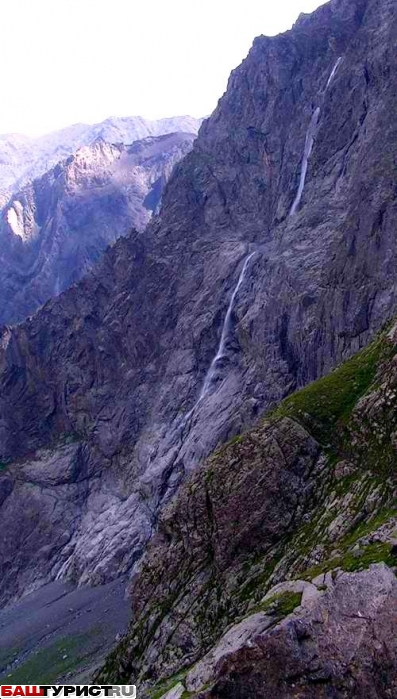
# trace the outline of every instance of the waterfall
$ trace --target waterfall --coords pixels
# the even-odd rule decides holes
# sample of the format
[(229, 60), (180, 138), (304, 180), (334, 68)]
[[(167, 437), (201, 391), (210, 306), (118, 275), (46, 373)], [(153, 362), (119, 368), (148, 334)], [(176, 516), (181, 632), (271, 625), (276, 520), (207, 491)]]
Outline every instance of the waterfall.
[(211, 364), (204, 381), (200, 394), (198, 402), (200, 402), (207, 394), (209, 390), (216, 371), (217, 363), (226, 356), (226, 342), (231, 329), (231, 319), (236, 299), (240, 288), (243, 282), (251, 258), (255, 255), (255, 251), (246, 257), (236, 285), (232, 294), (224, 321), (220, 340), (217, 352)]
[[(307, 131), (301, 169), (300, 180), (297, 194), (290, 211), (290, 216), (294, 215), (299, 207), (304, 189), (307, 173), (309, 160), (312, 152), (314, 140), (317, 130), (321, 109), (319, 105), (314, 111)], [(325, 90), (320, 94), (320, 105), (324, 99), (325, 94), (335, 76), (343, 57), (339, 57), (334, 66), (328, 79)]]
[(305, 184), (309, 160), (312, 150), (315, 136), (317, 129), (320, 113), (320, 107), (317, 107), (313, 113), (306, 135), (305, 145), (301, 169), (300, 179), (298, 191), (290, 211), (290, 217), (296, 212), (301, 200)]
[[(245, 257), (243, 266), (230, 300), (224, 321), (220, 340), (216, 354), (212, 361), (204, 380), (198, 399), (192, 408), (182, 420), (181, 426), (183, 429), (194, 413), (197, 407), (208, 394), (212, 383), (216, 373), (218, 363), (227, 356), (226, 343), (231, 330), (233, 311), (238, 293), (244, 280), (250, 260), (256, 254), (256, 250)], [(300, 175), (299, 187), (294, 201), (290, 211), (290, 216), (296, 213), (302, 198), (308, 169), (308, 165), (318, 127), (321, 110), (321, 106), (317, 106), (313, 111), (309, 126), (306, 134), (305, 143)], [(343, 57), (339, 57), (331, 71), (324, 91), (320, 92), (318, 102), (322, 106), (326, 92), (335, 76)]]
[(328, 79), (326, 86), (326, 90), (327, 90), (331, 83), (342, 60), (342, 57), (339, 57), (334, 66)]
[(205, 377), (198, 399), (191, 410), (187, 413), (180, 424), (180, 428), (183, 430), (198, 406), (209, 392), (217, 367), (218, 362), (227, 355), (226, 345), (228, 336), (230, 332), (232, 315), (237, 296), (245, 277), (248, 266), (251, 259), (256, 253), (256, 250), (246, 257), (236, 285), (232, 294), (228, 307), (222, 329), (221, 337), (216, 354)]

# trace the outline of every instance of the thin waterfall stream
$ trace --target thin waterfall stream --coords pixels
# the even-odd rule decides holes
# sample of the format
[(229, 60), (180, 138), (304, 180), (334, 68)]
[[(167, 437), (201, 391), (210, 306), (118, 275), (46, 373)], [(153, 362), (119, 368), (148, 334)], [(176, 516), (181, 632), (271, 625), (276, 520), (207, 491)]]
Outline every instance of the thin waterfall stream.
[(222, 328), (221, 336), (217, 351), (206, 374), (198, 399), (191, 410), (187, 414), (183, 420), (181, 426), (184, 427), (204, 398), (209, 394), (212, 383), (216, 373), (218, 363), (227, 356), (227, 352), (226, 348), (227, 340), (231, 330), (232, 316), (237, 297), (240, 289), (244, 281), (249, 264), (256, 251), (254, 251), (246, 256), (245, 260), (232, 294), (225, 317)]
[[(307, 174), (309, 161), (313, 148), (314, 141), (317, 133), (321, 111), (321, 107), (317, 106), (313, 112), (306, 134), (304, 150), (301, 167), (300, 179), (297, 193), (291, 208), (289, 216), (292, 216), (296, 213), (301, 201), (305, 185)], [(320, 93), (320, 102), (322, 103), (326, 93), (335, 76), (343, 57), (339, 57), (334, 66), (331, 72), (326, 85), (325, 90)]]
[[(231, 330), (233, 311), (240, 288), (244, 281), (250, 261), (257, 251), (254, 251), (246, 256), (245, 260), (229, 303), (222, 329), (221, 336), (217, 351), (213, 359), (205, 377), (198, 399), (191, 410), (187, 414), (183, 420), (181, 426), (184, 427), (199, 405), (210, 392), (211, 386), (215, 377), (218, 365), (221, 360), (227, 356), (226, 344)], [(290, 216), (296, 213), (301, 201), (305, 185), (309, 160), (312, 153), (315, 138), (317, 133), (321, 112), (321, 106), (323, 102), (327, 91), (334, 78), (343, 57), (339, 57), (332, 69), (327, 81), (325, 89), (319, 94), (319, 104), (314, 110), (307, 130), (301, 168), (298, 190), (290, 211)]]
[(327, 90), (331, 83), (342, 60), (342, 57), (343, 56), (339, 57), (331, 72), (330, 76), (329, 76), (325, 90)]
[(246, 257), (242, 269), (230, 300), (229, 304), (223, 325), (220, 341), (217, 352), (211, 364), (206, 376), (200, 393), (199, 400), (200, 401), (206, 396), (209, 390), (216, 371), (217, 363), (226, 356), (226, 351), (225, 351), (227, 339), (231, 329), (231, 320), (234, 307), (237, 296), (244, 279), (250, 261), (255, 254), (255, 251)]
[(307, 174), (309, 158), (310, 158), (312, 152), (314, 140), (317, 130), (321, 110), (318, 106), (313, 113), (306, 136), (304, 152), (301, 169), (300, 180), (297, 194), (290, 211), (290, 216), (295, 214), (301, 201), (304, 189)]

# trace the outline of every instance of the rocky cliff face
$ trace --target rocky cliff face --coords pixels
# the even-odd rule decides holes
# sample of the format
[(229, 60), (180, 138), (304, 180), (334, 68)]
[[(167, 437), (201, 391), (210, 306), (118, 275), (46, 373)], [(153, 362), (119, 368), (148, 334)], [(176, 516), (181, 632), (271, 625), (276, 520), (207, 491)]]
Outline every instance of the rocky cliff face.
[(100, 139), (85, 147), (12, 197), (1, 213), (0, 224), (0, 296), (2, 300), (0, 310), (0, 324), (21, 322), (51, 297), (56, 296), (83, 276), (111, 243), (134, 228), (142, 231), (159, 205), (162, 192), (174, 166), (191, 148), (195, 138), (193, 134), (176, 133), (135, 142), (132, 146), (114, 145)]
[(132, 583), (133, 621), (129, 631), (98, 677), (102, 683), (137, 682), (142, 696), (178, 699), (182, 697), (244, 699), (266, 696), (285, 699), (393, 697), (397, 687), (397, 645), (393, 628), (397, 618), (397, 516), (396, 441), (397, 333), (395, 327), (337, 370), (287, 399), (268, 418), (217, 451), (182, 487), (177, 498), (164, 510), (157, 533)]
[(113, 117), (95, 125), (79, 124), (33, 139), (19, 134), (8, 134), (0, 135), (0, 207), (4, 205), (12, 192), (16, 192), (28, 182), (40, 177), (62, 160), (68, 157), (81, 147), (89, 145), (99, 137), (110, 143), (122, 143), (127, 145), (150, 136), (158, 136), (171, 133), (179, 132), (196, 134), (202, 121), (189, 116), (182, 116), (151, 121), (138, 117), (131, 117), (121, 118)]
[[(107, 580), (134, 566), (156, 526), (158, 515), (185, 477), (212, 449), (249, 425), (291, 391), (315, 379), (364, 346), (395, 310), (397, 256), (395, 230), (396, 214), (395, 161), (397, 126), (394, 120), (397, 22), (395, 0), (334, 0), (309, 17), (302, 16), (292, 31), (276, 38), (258, 38), (245, 62), (231, 76), (228, 89), (211, 118), (203, 124), (192, 152), (177, 167), (165, 190), (162, 212), (144, 232), (118, 241), (89, 276), (18, 328), (3, 331), (0, 359), (0, 442), (5, 478), (2, 533), (6, 531), (11, 512), (28, 498), (36, 521), (34, 555), (29, 542), (32, 517), (22, 514), (13, 543), (3, 536), (3, 600), (57, 576), (94, 583)], [(67, 511), (68, 525), (63, 539), (57, 535), (53, 513)]]

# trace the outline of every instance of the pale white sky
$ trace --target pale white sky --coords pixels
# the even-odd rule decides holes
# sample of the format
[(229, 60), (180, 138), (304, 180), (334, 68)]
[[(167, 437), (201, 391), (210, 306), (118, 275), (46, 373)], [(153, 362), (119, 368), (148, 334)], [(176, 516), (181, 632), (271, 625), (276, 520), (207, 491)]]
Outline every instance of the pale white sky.
[(15, 132), (37, 135), (78, 122), (98, 122), (109, 116), (139, 115), (150, 118), (189, 114), (196, 117), (210, 114), (226, 87), (228, 76), (247, 54), (255, 36), (262, 34), (272, 35), (290, 28), (300, 12), (310, 12), (324, 2), (317, 0), (0, 0), (0, 133)]

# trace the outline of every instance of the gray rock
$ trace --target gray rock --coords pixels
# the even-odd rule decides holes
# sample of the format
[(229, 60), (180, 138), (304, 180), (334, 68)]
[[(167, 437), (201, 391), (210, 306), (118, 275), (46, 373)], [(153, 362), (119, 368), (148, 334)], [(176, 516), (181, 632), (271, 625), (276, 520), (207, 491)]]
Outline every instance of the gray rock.
[(334, 586), (334, 582), (331, 571), (327, 571), (326, 573), (323, 573), (313, 578), (312, 583), (314, 585), (318, 588), (320, 588), (324, 587), (328, 589), (328, 588), (332, 588)]
[(185, 691), (185, 687), (180, 683), (176, 685), (165, 694), (160, 698), (162, 699), (180, 699), (184, 693)]
[(313, 584), (304, 580), (295, 580), (291, 581), (286, 581), (278, 584), (271, 588), (267, 593), (262, 600), (263, 603), (267, 601), (276, 595), (282, 594), (286, 592), (295, 593), (304, 593), (308, 588), (309, 590), (315, 586), (314, 582), (313, 580)]
[[(100, 582), (135, 564), (157, 524), (158, 517), (186, 477), (213, 449), (247, 428), (288, 393), (322, 376), (365, 345), (396, 310), (395, 155), (397, 148), (396, 95), (396, 6), (394, 0), (333, 0), (280, 37), (258, 37), (244, 63), (232, 73), (227, 91), (214, 113), (203, 125), (192, 152), (177, 166), (166, 187), (161, 213), (144, 232), (118, 241), (83, 281), (46, 305), (32, 318), (14, 329), (3, 329), (0, 356), (0, 459), (16, 470), (34, 454), (72, 432), (88, 452), (93, 473), (85, 484), (91, 503), (62, 552), (50, 553), (46, 576), (65, 575), (79, 581)], [(303, 516), (312, 485), (305, 467), (320, 468), (317, 443), (303, 427), (285, 426), (286, 454), (272, 438), (265, 442), (280, 475), (285, 458), (290, 501), (282, 484), (270, 481), (269, 499), (281, 521), (268, 520), (268, 542), (288, 529), (293, 507)], [(208, 370), (217, 352), (227, 309), (248, 252), (256, 251), (235, 301), (224, 356), (218, 363), (208, 394), (198, 401)], [(297, 193), (307, 129), (317, 104), (322, 107), (299, 211), (288, 216)], [(48, 545), (47, 530), (53, 525), (46, 493), (34, 485), (37, 547)], [(24, 562), (23, 536), (19, 537), (7, 575), (7, 595), (21, 594), (25, 582), (17, 574)], [(11, 512), (26, 507), (26, 486), (19, 486), (4, 502), (14, 498)], [(383, 408), (368, 396), (360, 410), (371, 411), (379, 422)], [(68, 521), (70, 501), (59, 498), (59, 521)], [(251, 493), (241, 504), (240, 519), (251, 508)], [(330, 73), (341, 55), (343, 60), (326, 91)], [(313, 563), (325, 556), (324, 545), (320, 541)], [(243, 530), (235, 546), (251, 545)], [(260, 532), (252, 524), (254, 549)], [(228, 549), (223, 545), (218, 557), (227, 559)], [(180, 623), (181, 640), (190, 635)], [(339, 522), (334, 534), (339, 538), (343, 523)], [(298, 491), (302, 480), (308, 490)], [(265, 515), (260, 506), (258, 520)]]
[(245, 647), (250, 647), (254, 638), (273, 625), (273, 621), (271, 617), (262, 612), (251, 616), (231, 628), (222, 638), (215, 648), (208, 653), (186, 676), (185, 684), (188, 691), (195, 692), (209, 684), (213, 677), (214, 673), (214, 669), (218, 663), (228, 656)]
[(350, 696), (360, 699), (368, 696), (372, 699), (393, 697), (397, 683), (397, 646), (394, 629), (397, 600), (397, 579), (385, 565), (377, 565), (364, 572), (340, 576), (331, 594), (318, 597), (316, 603), (309, 610), (303, 608), (270, 630), (259, 631), (256, 637), (216, 661), (216, 648), (213, 652), (214, 661), (207, 675), (212, 686), (211, 692), (204, 690), (199, 694), (202, 699), (217, 696), (242, 699), (263, 696), (276, 696), (280, 699), (289, 699), (293, 696), (303, 699), (320, 699), (332, 696), (338, 699)]

